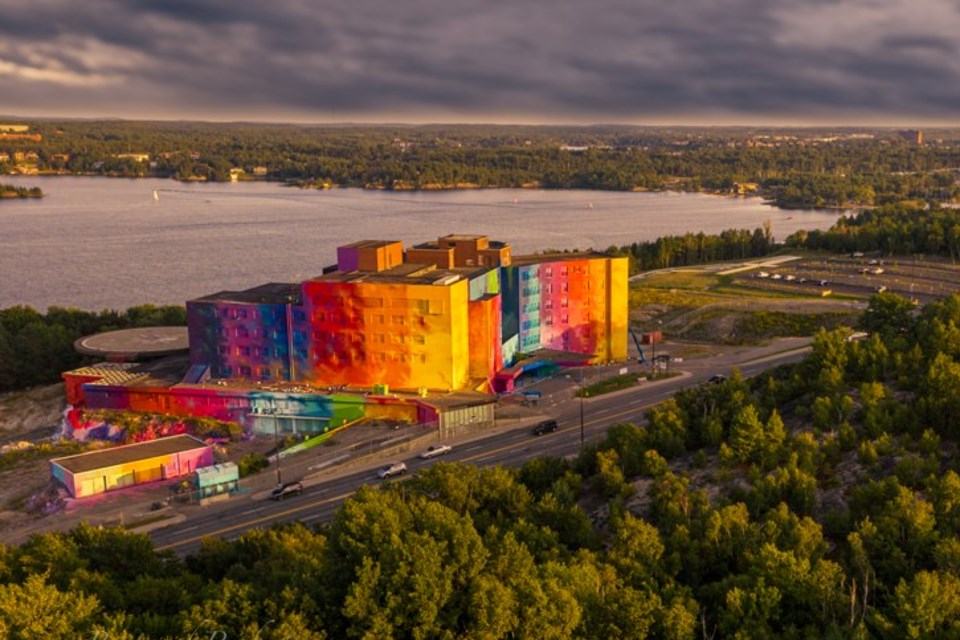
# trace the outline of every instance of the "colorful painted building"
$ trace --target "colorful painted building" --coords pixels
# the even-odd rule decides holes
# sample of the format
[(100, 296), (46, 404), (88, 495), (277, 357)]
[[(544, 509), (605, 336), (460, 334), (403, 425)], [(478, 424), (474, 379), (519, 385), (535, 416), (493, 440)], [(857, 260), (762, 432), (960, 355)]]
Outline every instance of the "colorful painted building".
[(176, 374), (136, 376), (136, 371), (92, 372), (88, 369), (64, 373), (71, 400), (93, 407), (205, 416), (246, 423), (257, 431), (272, 431), (282, 419), (285, 430), (321, 432), (362, 417), (386, 417), (439, 425), (442, 409), (428, 399), (446, 394), (512, 390), (515, 378), (538, 363), (579, 364), (625, 360), (627, 347), (627, 260), (594, 253), (571, 253), (513, 258), (510, 245), (479, 235), (452, 235), (405, 249), (399, 241), (364, 240), (337, 248), (337, 264), (324, 268), (322, 274), (297, 284), (270, 283), (244, 291), (224, 291), (187, 302), (190, 362)]
[(187, 435), (178, 435), (151, 441), (58, 458), (50, 461), (52, 477), (63, 484), (73, 498), (82, 498), (129, 486), (190, 475), (198, 469), (215, 464), (212, 447), (197, 439)]

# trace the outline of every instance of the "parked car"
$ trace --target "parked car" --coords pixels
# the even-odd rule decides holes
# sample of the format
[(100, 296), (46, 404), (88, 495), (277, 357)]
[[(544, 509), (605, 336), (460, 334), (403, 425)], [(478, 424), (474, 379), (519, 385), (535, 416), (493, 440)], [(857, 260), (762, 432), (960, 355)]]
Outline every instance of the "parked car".
[(554, 432), (558, 430), (558, 424), (556, 420), (546, 420), (537, 424), (532, 431), (532, 434), (538, 436)]
[(440, 445), (433, 445), (429, 447), (418, 456), (422, 459), (429, 459), (446, 454), (452, 451), (452, 446), (442, 444)]
[(405, 463), (401, 462), (397, 462), (385, 466), (378, 471), (379, 478), (384, 479), (395, 477), (393, 476), (404, 475), (407, 471), (407, 467)]
[(273, 489), (269, 497), (274, 500), (281, 500), (290, 495), (300, 495), (303, 491), (304, 488), (302, 482), (296, 481), (298, 482), (291, 482), (285, 483)]
[(727, 381), (727, 375), (717, 374), (711, 377), (708, 382), (711, 384), (721, 384)]

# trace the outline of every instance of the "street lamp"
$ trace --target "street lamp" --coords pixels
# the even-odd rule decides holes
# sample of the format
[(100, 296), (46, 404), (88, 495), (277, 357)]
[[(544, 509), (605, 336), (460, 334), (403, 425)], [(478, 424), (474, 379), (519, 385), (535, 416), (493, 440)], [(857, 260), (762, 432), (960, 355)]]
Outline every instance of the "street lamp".
[(580, 416), (580, 437), (581, 451), (583, 448), (585, 439), (584, 426), (584, 397), (583, 374), (583, 366), (580, 369), (580, 380), (579, 384), (580, 388), (580, 404), (579, 408)]
[(281, 464), (280, 450), (278, 425), (279, 423), (279, 418), (277, 414), (278, 408), (274, 407), (269, 410), (273, 417), (275, 440), (275, 454), (276, 460), (277, 482), (278, 486), (282, 485)]

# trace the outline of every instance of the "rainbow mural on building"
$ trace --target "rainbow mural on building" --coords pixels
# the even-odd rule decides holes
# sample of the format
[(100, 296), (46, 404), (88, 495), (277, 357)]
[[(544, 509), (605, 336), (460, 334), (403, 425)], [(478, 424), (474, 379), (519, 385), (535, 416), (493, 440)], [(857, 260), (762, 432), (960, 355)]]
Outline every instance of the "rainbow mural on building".
[(491, 393), (511, 390), (517, 377), (536, 363), (579, 364), (624, 360), (627, 352), (627, 259), (594, 253), (573, 253), (513, 258), (509, 245), (478, 235), (452, 235), (406, 249), (397, 241), (363, 240), (337, 249), (337, 264), (298, 284), (270, 283), (243, 291), (225, 291), (188, 301), (189, 362), (160, 374), (136, 367), (89, 367), (64, 374), (71, 403), (99, 408), (211, 417), (246, 424), (253, 430), (323, 432), (366, 416), (436, 424), (442, 409), (430, 397), (461, 392)]

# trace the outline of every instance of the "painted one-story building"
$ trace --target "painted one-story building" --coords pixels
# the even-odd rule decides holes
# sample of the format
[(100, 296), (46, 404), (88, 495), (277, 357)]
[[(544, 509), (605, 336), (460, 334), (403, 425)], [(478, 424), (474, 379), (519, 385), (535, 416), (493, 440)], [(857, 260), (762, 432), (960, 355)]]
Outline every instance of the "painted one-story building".
[(125, 487), (190, 475), (198, 469), (214, 465), (213, 447), (190, 435), (179, 435), (166, 438), (52, 459), (50, 463), (52, 477), (64, 485), (73, 498), (82, 498)]

